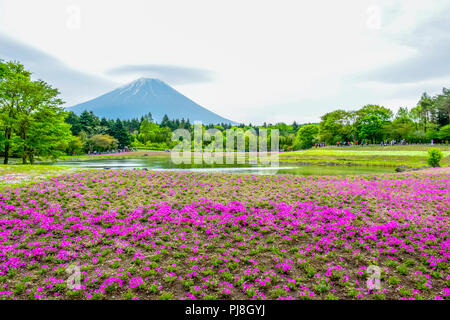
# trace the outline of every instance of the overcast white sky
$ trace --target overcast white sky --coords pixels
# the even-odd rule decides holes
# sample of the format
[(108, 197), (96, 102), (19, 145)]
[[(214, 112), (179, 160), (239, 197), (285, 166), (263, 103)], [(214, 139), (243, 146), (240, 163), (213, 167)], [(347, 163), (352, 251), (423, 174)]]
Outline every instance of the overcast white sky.
[(423, 91), (436, 95), (444, 86), (450, 88), (450, 1), (377, 0), (310, 1), (216, 0), (162, 0), (132, 1), (0, 0), (0, 59), (18, 59), (39, 77), (59, 88), (68, 106), (93, 98), (120, 85), (140, 77), (153, 77), (161, 79), (201, 105), (233, 121), (254, 123), (283, 121), (290, 123), (294, 120), (301, 123), (319, 120), (321, 115), (336, 108), (355, 109), (369, 103), (382, 104), (395, 110), (400, 106), (414, 107)]

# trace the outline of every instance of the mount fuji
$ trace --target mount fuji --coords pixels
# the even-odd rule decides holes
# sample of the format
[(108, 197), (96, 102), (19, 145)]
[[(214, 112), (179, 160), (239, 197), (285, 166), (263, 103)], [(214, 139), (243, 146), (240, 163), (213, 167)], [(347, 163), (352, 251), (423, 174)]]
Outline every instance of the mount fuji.
[(93, 111), (96, 116), (112, 119), (119, 118), (123, 120), (134, 118), (139, 118), (150, 112), (156, 122), (160, 122), (165, 114), (171, 119), (183, 119), (188, 120), (192, 123), (195, 121), (200, 121), (204, 124), (217, 124), (221, 123), (236, 124), (236, 122), (230, 120), (222, 117), (211, 111), (199, 105), (171, 87), (161, 80), (150, 78), (141, 78), (132, 82), (86, 102), (67, 108), (68, 111), (72, 111), (78, 114), (86, 110)]

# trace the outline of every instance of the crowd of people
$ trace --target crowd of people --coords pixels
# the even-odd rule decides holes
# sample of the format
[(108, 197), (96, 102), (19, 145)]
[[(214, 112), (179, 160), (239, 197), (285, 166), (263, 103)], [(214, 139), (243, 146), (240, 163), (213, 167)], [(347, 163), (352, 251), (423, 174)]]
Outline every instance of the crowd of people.
[[(369, 145), (366, 143), (365, 145), (364, 141), (358, 142), (360, 141), (337, 141), (336, 144), (337, 147), (348, 146), (360, 146)], [(387, 140), (380, 141), (380, 146), (386, 146), (391, 145), (389, 146), (398, 145), (405, 145), (407, 144), (405, 139), (403, 139), (399, 141), (393, 139), (389, 141)], [(314, 143), (314, 148), (326, 147), (325, 143), (316, 143), (315, 145)], [(431, 145), (434, 145), (434, 140), (431, 140)]]
[(88, 151), (88, 155), (101, 155), (114, 154), (128, 152), (137, 151), (137, 148), (133, 148), (125, 147), (123, 149), (119, 149), (109, 150), (103, 152), (99, 152), (95, 150), (91, 152), (92, 151)]
[[(395, 140), (391, 140), (390, 142), (388, 141), (381, 141), (380, 144), (381, 146), (394, 145), (398, 144), (402, 145), (406, 145), (406, 141), (407, 140), (403, 139), (399, 142)], [(433, 145), (433, 140), (432, 143)]]

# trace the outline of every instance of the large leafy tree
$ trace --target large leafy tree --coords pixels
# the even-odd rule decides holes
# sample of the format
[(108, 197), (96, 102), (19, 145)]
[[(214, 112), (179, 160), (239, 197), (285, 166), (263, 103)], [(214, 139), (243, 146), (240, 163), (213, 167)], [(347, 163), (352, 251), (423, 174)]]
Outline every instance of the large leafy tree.
[(371, 143), (375, 143), (380, 140), (381, 140), (383, 127), (384, 127), (384, 123), (376, 114), (370, 114), (359, 120), (357, 127), (359, 136), (361, 140), (366, 141), (370, 141)]
[(319, 130), (318, 126), (313, 124), (309, 124), (300, 128), (298, 131), (295, 142), (294, 147), (298, 149), (306, 149), (312, 147), (317, 141), (317, 137)]
[(80, 154), (82, 152), (83, 148), (83, 144), (82, 139), (78, 136), (72, 136), (72, 137), (71, 141), (69, 141), (67, 149), (67, 153), (70, 155)]
[(55, 159), (64, 154), (72, 140), (70, 125), (64, 122), (66, 115), (59, 106), (52, 106), (46, 105), (34, 113), (32, 125), (30, 127), (28, 136), (25, 142), (26, 157), (30, 163), (34, 163), (36, 156), (40, 156)]
[(450, 141), (450, 124), (449, 124), (440, 128), (439, 133), (439, 138), (444, 141)]
[(109, 135), (107, 134), (96, 134), (91, 137), (91, 138), (93, 145), (93, 146), (98, 148), (102, 151), (106, 150), (109, 148), (116, 148), (118, 143), (118, 141)]
[(0, 61), (1, 66), (0, 83), (0, 115), (2, 128), (1, 128), (3, 137), (2, 137), (4, 156), (4, 164), (8, 164), (11, 149), (14, 137), (14, 130), (16, 129), (20, 115), (21, 108), (27, 99), (27, 92), (29, 92), (30, 80), (31, 73), (23, 68), (25, 67), (16, 61), (5, 62)]
[(321, 121), (319, 125), (319, 140), (330, 144), (334, 144), (338, 141), (346, 141), (353, 140), (354, 135), (353, 129), (354, 113), (342, 110), (335, 110), (337, 111), (330, 112), (321, 117)]
[(14, 61), (5, 63), (1, 62), (0, 95), (1, 122), (3, 135), (4, 159), (5, 164), (9, 162), (10, 151), (14, 149), (21, 157), (24, 164), (28, 160), (32, 163), (36, 156), (49, 156), (56, 157), (58, 153), (57, 149), (66, 143), (70, 135), (70, 125), (65, 123), (65, 112), (61, 106), (63, 102), (58, 97), (59, 91), (42, 80), (32, 81), (30, 72), (26, 70), (23, 65)]
[(385, 133), (384, 130), (385, 126), (390, 123), (389, 122), (393, 115), (393, 112), (389, 109), (382, 106), (374, 105), (367, 105), (356, 111), (356, 117), (355, 126), (360, 140), (367, 140), (373, 143), (380, 141)]
[[(64, 121), (66, 116), (61, 106), (63, 102), (58, 96), (60, 92), (43, 81), (39, 80), (37, 81), (29, 82), (26, 91), (27, 89), (25, 102), (20, 107), (16, 131), (20, 141), (18, 147), (22, 157), (23, 163), (27, 163), (27, 159), (32, 163), (36, 155), (56, 157), (62, 153), (56, 151), (56, 146), (62, 146), (66, 144), (69, 139), (70, 133), (70, 126)], [(47, 128), (48, 132), (42, 132), (39, 128)], [(59, 141), (55, 146), (54, 140)], [(37, 134), (36, 130), (41, 134), (36, 137)]]

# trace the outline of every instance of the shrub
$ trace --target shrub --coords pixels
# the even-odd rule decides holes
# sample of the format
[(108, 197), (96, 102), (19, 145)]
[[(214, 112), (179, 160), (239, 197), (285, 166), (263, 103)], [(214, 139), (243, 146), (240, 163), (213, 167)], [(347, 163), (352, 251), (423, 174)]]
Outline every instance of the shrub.
[(403, 265), (401, 265), (397, 267), (397, 270), (400, 274), (405, 275), (408, 273), (408, 269), (407, 266)]
[(440, 161), (443, 157), (443, 155), (440, 149), (436, 148), (430, 148), (428, 151), (428, 159), (427, 161), (430, 166), (435, 167), (439, 167), (439, 163)]
[(172, 294), (174, 293), (168, 292), (164, 292), (160, 295), (159, 299), (160, 297), (160, 300), (172, 300), (174, 295)]
[(339, 298), (330, 293), (330, 294), (327, 295), (326, 300), (339, 300)]
[(390, 277), (389, 277), (387, 281), (388, 283), (388, 284), (392, 285), (396, 285), (400, 283), (401, 282), (400, 279), (394, 276)]

